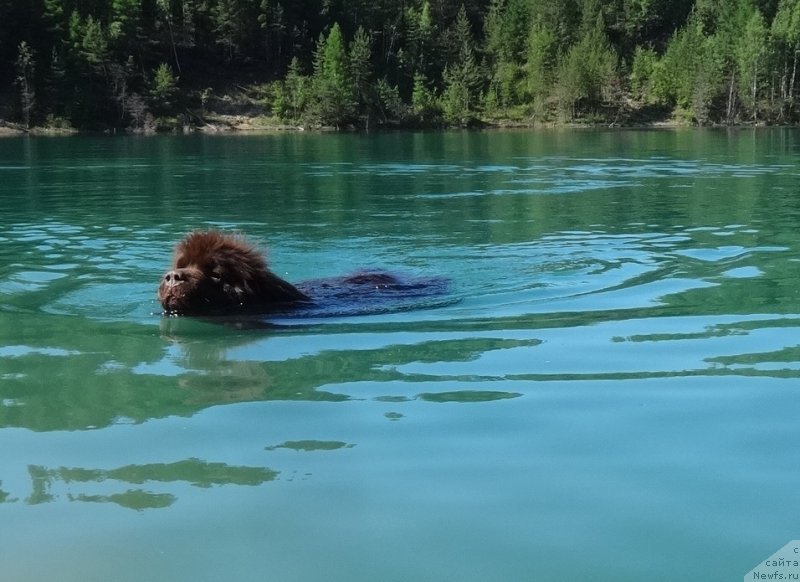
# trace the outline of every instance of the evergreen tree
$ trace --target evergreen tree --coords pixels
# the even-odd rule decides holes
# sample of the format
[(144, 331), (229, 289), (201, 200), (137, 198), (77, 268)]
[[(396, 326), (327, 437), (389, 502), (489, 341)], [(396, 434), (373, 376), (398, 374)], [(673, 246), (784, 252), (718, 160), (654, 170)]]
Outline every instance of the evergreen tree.
[(80, 41), (79, 53), (87, 63), (99, 69), (103, 67), (108, 61), (108, 45), (106, 35), (101, 22), (89, 15), (83, 23)]
[(752, 0), (731, 0), (718, 5), (710, 3), (706, 0), (698, 0), (698, 7), (703, 9), (706, 15), (708, 30), (713, 30), (710, 40), (714, 52), (721, 64), (721, 72), (726, 96), (725, 101), (724, 120), (728, 123), (733, 123), (736, 118), (741, 99), (740, 88), (740, 77), (742, 73), (737, 55), (741, 37), (755, 8)]
[(45, 30), (49, 35), (54, 47), (62, 41), (64, 37), (64, 16), (65, 12), (62, 0), (44, 0), (42, 18)]
[(377, 98), (377, 103), (383, 123), (389, 121), (390, 119), (401, 120), (406, 117), (408, 107), (402, 102), (397, 85), (392, 86), (384, 76), (376, 82), (375, 91)]
[(321, 36), (316, 50), (313, 82), (314, 104), (313, 110), (319, 121), (325, 125), (341, 126), (352, 121), (355, 115), (356, 105), (347, 50), (345, 44), (339, 24), (335, 22), (327, 37)]
[(359, 27), (350, 46), (349, 57), (350, 78), (352, 82), (355, 94), (355, 99), (358, 105), (362, 110), (366, 110), (369, 104), (369, 85), (372, 72), (371, 57), (371, 39), (368, 33), (361, 27)]
[(560, 64), (558, 75), (558, 94), (561, 111), (569, 118), (574, 118), (579, 109), (595, 111), (609, 94), (616, 75), (617, 59), (606, 37), (601, 12), (597, 12), (594, 26), (570, 50)]
[(441, 101), (444, 114), (448, 122), (458, 125), (466, 125), (471, 123), (476, 113), (476, 107), (481, 86), (483, 81), (480, 69), (477, 65), (471, 29), (464, 6), (462, 5), (452, 29), (450, 36), (458, 45), (459, 49), (456, 57), (447, 64), (443, 74), (444, 88)]
[(527, 93), (531, 98), (534, 112), (540, 112), (544, 110), (546, 100), (552, 90), (555, 79), (555, 74), (557, 63), (557, 39), (555, 34), (545, 23), (537, 23), (532, 26), (528, 37), (526, 75), (526, 85)]
[(652, 81), (652, 92), (654, 100), (672, 106), (677, 106), (679, 114), (684, 114), (701, 124), (710, 121), (712, 116), (711, 104), (722, 97), (723, 83), (724, 57), (719, 54), (713, 38), (704, 34), (704, 20), (702, 12), (696, 10), (684, 28), (675, 33), (662, 59), (654, 69)]
[(23, 41), (19, 44), (18, 51), (18, 56), (16, 61), (17, 77), (16, 78), (20, 96), (20, 102), (23, 119), (26, 128), (30, 128), (33, 109), (36, 101), (36, 95), (34, 83), (35, 79), (35, 63), (34, 54), (27, 42)]
[(113, 0), (111, 4), (111, 18), (108, 36), (121, 48), (122, 52), (130, 52), (133, 46), (137, 44), (141, 33), (140, 28), (141, 2), (137, 0)]
[[(520, 0), (510, 0), (511, 4), (506, 0), (493, 0), (490, 6), (484, 26), (485, 44), (485, 49), (490, 61), (490, 66), (492, 70), (489, 89), (485, 103), (490, 108), (494, 106), (509, 107), (519, 101), (519, 88), (522, 75), (522, 68), (517, 47), (520, 38), (509, 24), (523, 19), (519, 17), (517, 6), (522, 5)], [(525, 34), (522, 38), (524, 43)]]
[(265, 35), (264, 39), (265, 51), (270, 60), (279, 59), (283, 56), (284, 44), (287, 34), (287, 25), (285, 11), (283, 5), (279, 2), (273, 2), (273, 0), (261, 0), (257, 20)]
[[(658, 104), (673, 108), (675, 115), (698, 123), (750, 121), (800, 122), (798, 103), (800, 56), (800, 0), (405, 0), (401, 2), (309, 0), (0, 0), (0, 96), (5, 103), (16, 103), (19, 118), (66, 117), (79, 127), (107, 127), (131, 120), (140, 127), (150, 125), (149, 109), (168, 111), (159, 105), (174, 103), (187, 91), (186, 104), (210, 102), (198, 93), (213, 83), (217, 87), (248, 83), (271, 86), (271, 101), (276, 115), (297, 121), (304, 118), (339, 126), (365, 120), (376, 113), (383, 119), (411, 119), (425, 123), (439, 123), (444, 113), (450, 124), (461, 125), (480, 115), (549, 115), (557, 103), (565, 117), (587, 113), (610, 115), (621, 108), (620, 90), (630, 90), (625, 102)], [(156, 79), (159, 63), (168, 63), (173, 79), (182, 78), (166, 99)], [(31, 79), (29, 107), (22, 103), (22, 68)], [(27, 71), (21, 42), (36, 63)]]
[(154, 73), (150, 91), (151, 101), (154, 109), (164, 112), (168, 112), (173, 106), (175, 97), (177, 93), (177, 78), (168, 64), (162, 62), (156, 69)]
[[(46, 95), (47, 106), (50, 112), (49, 115), (51, 121), (55, 121), (56, 117), (60, 118), (68, 92), (65, 83), (67, 76), (67, 71), (61, 55), (56, 47), (52, 47), (48, 68), (45, 73), (44, 80), (44, 88)], [(59, 119), (59, 125), (69, 126), (69, 123), (65, 120)]]
[(648, 101), (652, 101), (653, 85), (653, 81), (659, 61), (657, 53), (651, 48), (636, 47), (631, 67), (630, 80), (632, 95), (636, 100)]
[(423, 0), (419, 8), (409, 7), (404, 14), (407, 25), (407, 31), (406, 50), (404, 50), (405, 64), (413, 74), (431, 75), (434, 71), (437, 49), (435, 36), (436, 29), (432, 20), (430, 4), (428, 0)]
[(441, 111), (438, 105), (435, 93), (428, 86), (427, 79), (421, 73), (417, 73), (414, 78), (411, 102), (411, 109), (413, 117), (420, 123), (425, 124), (431, 123), (436, 121), (440, 118)]
[(311, 92), (310, 90), (311, 80), (301, 72), (299, 58), (293, 57), (288, 69), (285, 79), (277, 84), (272, 104), (273, 112), (281, 118), (297, 123), (307, 111)]

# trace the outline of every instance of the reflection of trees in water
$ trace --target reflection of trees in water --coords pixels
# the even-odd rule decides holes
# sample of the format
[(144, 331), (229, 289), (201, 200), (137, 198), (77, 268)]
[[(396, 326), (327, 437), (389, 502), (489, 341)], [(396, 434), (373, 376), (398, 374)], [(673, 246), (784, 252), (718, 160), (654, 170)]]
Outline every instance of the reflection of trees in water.
[[(259, 329), (239, 329), (235, 321), (232, 328), (187, 318), (166, 319), (160, 336), (154, 339), (151, 327), (97, 323), (96, 334), (71, 333), (67, 319), (54, 318), (48, 334), (37, 333), (30, 337), (58, 337), (60, 345), (25, 345), (25, 352), (3, 359), (4, 377), (0, 390), (0, 427), (23, 427), (35, 431), (95, 429), (120, 422), (140, 423), (150, 419), (191, 415), (210, 406), (236, 402), (280, 400), (341, 402), (353, 396), (324, 390), (320, 387), (364, 383), (406, 382), (411, 385), (436, 381), (441, 377), (405, 372), (401, 367), (413, 363), (470, 362), (490, 351), (537, 345), (539, 340), (515, 340), (485, 337), (461, 337), (385, 345), (367, 349), (327, 349), (283, 360), (231, 359), (233, 351), (247, 346), (248, 351), (269, 354), (271, 338), (308, 333), (307, 328), (287, 329), (263, 324)], [(480, 379), (471, 376), (446, 378), (467, 383)]]
[[(263, 467), (232, 466), (224, 463), (207, 462), (194, 458), (172, 463), (159, 463), (139, 465), (130, 465), (108, 470), (60, 467), (52, 469), (34, 465), (28, 467), (33, 489), (26, 502), (32, 505), (54, 501), (56, 497), (51, 491), (58, 482), (67, 485), (79, 484), (102, 483), (109, 481), (138, 485), (149, 483), (168, 483), (185, 482), (196, 487), (207, 488), (216, 485), (256, 486), (274, 480), (279, 472)], [(109, 494), (67, 493), (67, 498), (71, 501), (110, 503), (137, 510), (167, 507), (176, 501), (177, 497), (170, 493), (157, 493), (138, 488), (132, 488), (123, 492)]]
[[(202, 488), (230, 485), (243, 486), (257, 486), (276, 480), (280, 472), (266, 467), (250, 466), (235, 466), (219, 462), (209, 462), (194, 458), (170, 463), (156, 463), (124, 466), (109, 470), (74, 467), (49, 468), (38, 465), (28, 465), (28, 471), (31, 481), (31, 494), (24, 500), (29, 506), (58, 501), (60, 496), (52, 491), (60, 486), (67, 489), (64, 497), (70, 501), (101, 503), (110, 503), (139, 511), (146, 509), (164, 508), (173, 504), (178, 498), (175, 494), (167, 492), (156, 492), (140, 487), (109, 493), (93, 493), (86, 491), (92, 484), (105, 484), (112, 482), (133, 485), (187, 483), (192, 486)], [(298, 441), (288, 441), (275, 445), (263, 447), (267, 452), (285, 449), (297, 452), (321, 452), (352, 448), (356, 445), (343, 442), (307, 439)], [(19, 501), (0, 488), (0, 503), (13, 503)], [(81, 492), (73, 492), (77, 486), (85, 490)]]
[(339, 441), (301, 440), (303, 441), (289, 441), (276, 445), (265, 447), (265, 450), (270, 451), (281, 449), (286, 449), (305, 452), (318, 451), (327, 451), (345, 448), (351, 448), (356, 445)]
[[(1, 489), (0, 490), (0, 503), (11, 502), (16, 501), (16, 499), (12, 498), (11, 499), (10, 493), (7, 492)], [(0, 485), (2, 485), (2, 481), (0, 481)]]

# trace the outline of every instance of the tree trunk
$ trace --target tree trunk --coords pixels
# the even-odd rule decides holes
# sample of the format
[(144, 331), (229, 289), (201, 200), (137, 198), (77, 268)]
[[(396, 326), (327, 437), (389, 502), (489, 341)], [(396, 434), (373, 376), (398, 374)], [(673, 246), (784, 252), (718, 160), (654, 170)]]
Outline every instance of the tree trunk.
[(797, 63), (797, 58), (798, 54), (795, 50), (793, 57), (792, 72), (788, 87), (787, 96), (788, 98), (792, 98), (794, 91), (795, 81), (796, 77)]
[(728, 99), (726, 120), (728, 124), (732, 124), (732, 119), (735, 107), (735, 95), (736, 97), (735, 88), (735, 71), (732, 71), (731, 76), (729, 87), (729, 94)]

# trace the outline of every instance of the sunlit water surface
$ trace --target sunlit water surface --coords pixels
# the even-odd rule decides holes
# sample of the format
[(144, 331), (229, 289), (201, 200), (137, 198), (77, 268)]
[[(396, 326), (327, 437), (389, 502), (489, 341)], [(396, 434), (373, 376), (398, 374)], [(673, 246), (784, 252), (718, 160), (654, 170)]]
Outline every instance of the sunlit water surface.
[[(11, 581), (408, 580), (735, 580), (791, 539), (800, 539), (800, 133), (794, 130), (688, 131), (562, 131), (417, 134), (28, 139), (0, 139), (0, 545), (3, 579)], [(268, 250), (274, 270), (291, 281), (346, 274), (364, 267), (451, 278), (451, 300), (430, 307), (351, 317), (264, 320), (237, 325), (161, 316), (154, 291), (177, 239), (189, 229), (208, 227), (244, 232)]]

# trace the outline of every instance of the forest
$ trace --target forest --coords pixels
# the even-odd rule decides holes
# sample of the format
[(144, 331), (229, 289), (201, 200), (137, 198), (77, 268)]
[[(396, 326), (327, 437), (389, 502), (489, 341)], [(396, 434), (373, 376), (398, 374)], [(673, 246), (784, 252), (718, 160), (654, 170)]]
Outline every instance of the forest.
[(295, 126), (344, 128), (477, 126), (485, 124), (526, 124), (580, 123), (620, 125), (666, 121), (691, 124), (792, 124), (800, 121), (798, 63), (800, 56), (800, 0), (0, 0), (0, 121), (22, 128), (147, 131), (204, 126), (220, 114), (237, 114)]

